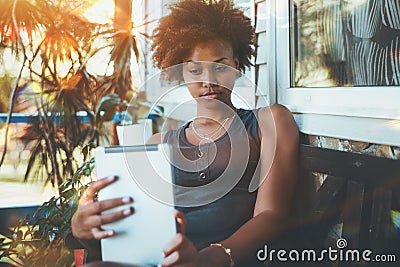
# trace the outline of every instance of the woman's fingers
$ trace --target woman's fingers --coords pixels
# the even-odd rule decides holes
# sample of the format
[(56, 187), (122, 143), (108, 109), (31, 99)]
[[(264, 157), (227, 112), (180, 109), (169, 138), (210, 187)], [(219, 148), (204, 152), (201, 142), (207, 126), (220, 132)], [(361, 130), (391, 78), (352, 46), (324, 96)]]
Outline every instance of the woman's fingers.
[(164, 266), (174, 266), (178, 264), (188, 264), (196, 262), (198, 257), (198, 252), (191, 241), (187, 239), (184, 235), (179, 233), (171, 241), (164, 250), (164, 260), (161, 265)]
[(104, 200), (102, 201), (96, 201), (97, 193), (102, 189), (117, 180), (117, 177), (113, 176), (111, 177), (103, 178), (90, 184), (90, 185), (85, 191), (79, 202), (78, 208), (72, 217), (71, 224), (72, 232), (75, 237), (86, 239), (92, 238), (101, 239), (113, 235), (113, 230), (105, 230), (101, 229), (102, 225), (117, 221), (134, 213), (132, 207), (125, 207), (118, 211), (103, 214), (103, 212), (111, 209), (132, 203), (133, 199), (130, 197), (124, 197)]
[(165, 247), (163, 252), (165, 257), (168, 258), (171, 254), (179, 249), (184, 243), (186, 238), (184, 234), (186, 230), (186, 226), (187, 222), (185, 216), (180, 212), (176, 210), (174, 214), (177, 222), (178, 222), (178, 234), (174, 236), (174, 237)]
[(103, 178), (96, 181), (90, 184), (90, 185), (85, 191), (81, 199), (80, 198), (80, 202), (85, 203), (93, 201), (96, 197), (98, 192), (99, 191), (103, 188), (116, 181), (117, 177), (115, 176), (111, 176), (109, 177)]
[(104, 200), (91, 203), (85, 207), (86, 211), (90, 214), (98, 214), (116, 207), (129, 204), (133, 202), (133, 199), (130, 197), (123, 197), (121, 198), (117, 198)]
[(186, 231), (187, 222), (186, 218), (183, 213), (179, 212), (180, 211), (175, 210), (175, 216), (176, 220), (178, 223), (178, 232), (184, 234)]
[(165, 257), (168, 257), (170, 254), (179, 249), (180, 245), (181, 247), (183, 243), (185, 238), (183, 234), (179, 233), (174, 236), (174, 237), (165, 247), (163, 251)]
[(163, 267), (167, 267), (175, 265), (181, 261), (181, 256), (179, 252), (180, 251), (174, 251), (174, 252), (169, 255), (169, 256), (164, 259), (161, 265)]
[(133, 214), (134, 210), (133, 207), (129, 207), (122, 210), (115, 212), (104, 214), (100, 214), (89, 217), (87, 223), (92, 227), (100, 227), (107, 224), (120, 220)]
[(105, 238), (110, 237), (114, 235), (114, 231), (112, 230), (102, 230), (99, 228), (92, 228), (91, 231), (92, 234), (94, 239), (99, 240)]

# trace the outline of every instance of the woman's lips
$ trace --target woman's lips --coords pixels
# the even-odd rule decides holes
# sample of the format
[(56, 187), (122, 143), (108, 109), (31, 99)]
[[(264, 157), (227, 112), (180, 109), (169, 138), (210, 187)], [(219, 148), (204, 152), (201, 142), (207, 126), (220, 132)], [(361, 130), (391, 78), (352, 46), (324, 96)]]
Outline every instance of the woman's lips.
[(209, 94), (202, 96), (202, 98), (213, 99), (215, 99), (217, 96), (217, 94), (215, 93), (211, 94)]
[(210, 92), (205, 94), (204, 94), (200, 97), (202, 98), (213, 99), (217, 98), (217, 97), (219, 93), (217, 92)]

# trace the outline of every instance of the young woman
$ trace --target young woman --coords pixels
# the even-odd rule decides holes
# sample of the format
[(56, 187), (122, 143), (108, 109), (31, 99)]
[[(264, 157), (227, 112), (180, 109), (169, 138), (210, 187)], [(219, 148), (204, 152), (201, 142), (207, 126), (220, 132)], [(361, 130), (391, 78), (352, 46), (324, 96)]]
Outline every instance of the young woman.
[[(258, 266), (257, 252), (281, 232), (291, 211), (291, 202), (296, 184), (296, 177), (298, 146), (298, 130), (291, 114), (285, 107), (279, 105), (253, 110), (236, 109), (231, 100), (232, 89), (236, 79), (250, 64), (250, 59), (254, 52), (254, 33), (249, 19), (229, 1), (185, 0), (171, 5), (171, 13), (161, 20), (153, 38), (154, 61), (159, 68), (165, 72), (169, 80), (184, 81), (197, 106), (197, 116), (178, 129), (152, 136), (148, 143), (168, 142), (174, 147), (177, 157), (192, 163), (189, 168), (180, 168), (179, 159), (175, 166), (176, 178), (177, 220), (180, 225), (180, 231), (164, 250), (165, 259), (161, 266)], [(105, 178), (92, 183), (83, 197), (72, 220), (72, 233), (78, 239), (101, 239), (114, 235), (113, 231), (103, 231), (100, 226), (132, 215), (133, 211), (130, 207), (122, 212), (100, 215), (102, 211), (121, 205), (129, 204), (132, 200), (124, 198), (93, 202), (93, 197), (98, 191), (113, 182), (114, 178)], [(172, 67), (180, 71), (170, 71)]]

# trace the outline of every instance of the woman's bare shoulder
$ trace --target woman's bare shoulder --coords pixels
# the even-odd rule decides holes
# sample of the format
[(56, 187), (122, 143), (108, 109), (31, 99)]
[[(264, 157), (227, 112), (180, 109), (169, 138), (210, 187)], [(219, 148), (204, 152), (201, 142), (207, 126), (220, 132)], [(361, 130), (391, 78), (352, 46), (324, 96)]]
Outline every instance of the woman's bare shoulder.
[(164, 134), (161, 133), (157, 133), (153, 135), (148, 139), (149, 140), (145, 143), (148, 144), (161, 144), (163, 141)]
[(258, 113), (259, 125), (261, 129), (261, 132), (265, 131), (269, 131), (273, 130), (289, 136), (298, 134), (298, 129), (296, 123), (290, 110), (284, 106), (280, 104), (275, 104), (268, 107), (261, 108)]
[(258, 115), (260, 119), (273, 118), (276, 120), (285, 118), (288, 119), (292, 119), (293, 117), (291, 112), (288, 108), (283, 105), (279, 104), (274, 104), (274, 105), (266, 107), (260, 108)]

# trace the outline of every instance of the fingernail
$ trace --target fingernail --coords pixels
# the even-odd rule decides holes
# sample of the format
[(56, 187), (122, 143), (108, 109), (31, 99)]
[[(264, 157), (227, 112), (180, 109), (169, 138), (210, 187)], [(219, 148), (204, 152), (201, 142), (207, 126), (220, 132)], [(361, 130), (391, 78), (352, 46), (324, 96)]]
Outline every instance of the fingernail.
[(130, 203), (134, 200), (130, 197), (127, 196), (122, 198), (122, 202), (126, 204)]
[(128, 215), (132, 214), (132, 208), (131, 207), (129, 208), (124, 210), (123, 213), (124, 216), (128, 216)]
[(106, 179), (109, 181), (113, 181), (117, 179), (117, 176), (110, 176)]
[(108, 230), (107, 233), (108, 236), (113, 236), (114, 235), (114, 231), (112, 230)]

